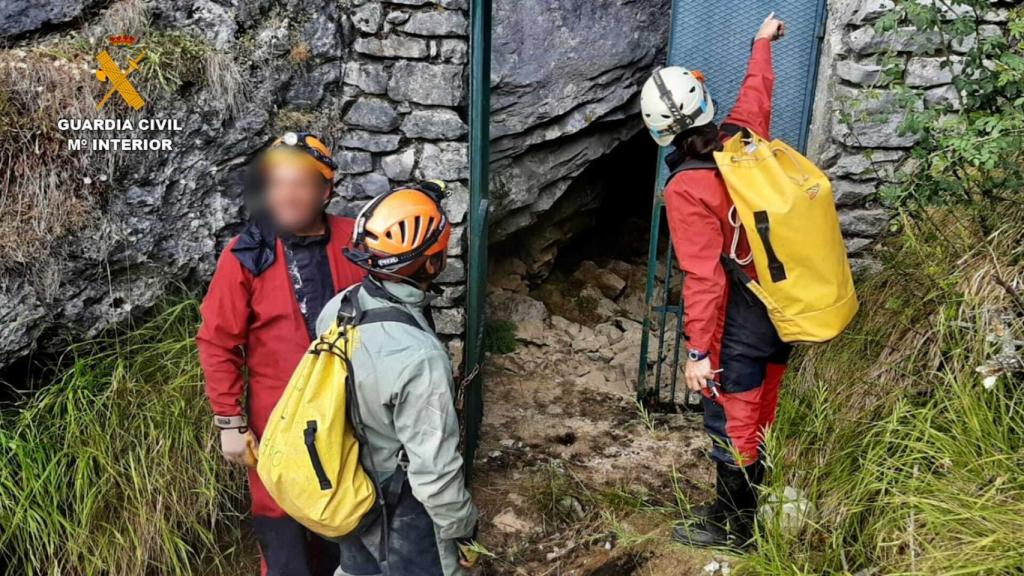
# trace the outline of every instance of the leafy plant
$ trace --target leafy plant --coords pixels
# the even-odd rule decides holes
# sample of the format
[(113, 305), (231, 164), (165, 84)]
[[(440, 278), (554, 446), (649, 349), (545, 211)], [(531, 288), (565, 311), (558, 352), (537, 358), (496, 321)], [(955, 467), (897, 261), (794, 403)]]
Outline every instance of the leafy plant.
[[(909, 110), (900, 130), (921, 138), (894, 184), (883, 189), (883, 199), (893, 206), (917, 208), (955, 204), (966, 206), (983, 199), (1008, 200), (1024, 183), (1024, 12), (1020, 7), (1010, 11), (1006, 34), (986, 22), (985, 15), (994, 9), (989, 0), (932, 1), (900, 0), (892, 11), (876, 23), (878, 34), (896, 34), (901, 26), (911, 24), (919, 35), (931, 35), (938, 38), (938, 51), (942, 70), (950, 72), (955, 95), (947, 101), (926, 101), (926, 94), (896, 83), (894, 87), (902, 106)], [(901, 71), (901, 66), (886, 66), (887, 71)], [(882, 57), (895, 58), (894, 53)]]
[(511, 353), (517, 349), (519, 344), (516, 338), (517, 325), (512, 321), (501, 319), (493, 319), (486, 322), (484, 328), (484, 332), (483, 345), (486, 352), (499, 355)]

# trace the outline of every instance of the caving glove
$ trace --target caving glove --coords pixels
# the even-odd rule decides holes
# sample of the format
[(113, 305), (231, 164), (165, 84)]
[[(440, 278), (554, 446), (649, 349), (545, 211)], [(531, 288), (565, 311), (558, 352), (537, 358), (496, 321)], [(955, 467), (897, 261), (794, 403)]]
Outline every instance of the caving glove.
[(463, 568), (469, 569), (473, 569), (479, 560), (481, 554), (476, 542), (477, 530), (477, 526), (474, 526), (473, 533), (468, 537), (460, 538), (456, 539), (460, 563)]
[(258, 460), (258, 442), (254, 434), (248, 427), (244, 416), (214, 416), (214, 424), (220, 431), (221, 448), (223, 457), (229, 462), (255, 468)]

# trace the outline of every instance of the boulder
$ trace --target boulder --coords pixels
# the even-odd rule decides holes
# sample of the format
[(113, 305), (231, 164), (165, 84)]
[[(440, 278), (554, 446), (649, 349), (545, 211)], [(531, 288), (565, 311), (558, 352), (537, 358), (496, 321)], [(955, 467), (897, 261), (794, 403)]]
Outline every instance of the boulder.
[(604, 297), (611, 299), (617, 298), (622, 292), (626, 285), (626, 281), (610, 271), (599, 267), (592, 261), (583, 261), (573, 275), (573, 279), (582, 284), (592, 286), (598, 289)]
[(495, 320), (507, 320), (517, 324), (521, 322), (532, 321), (545, 321), (551, 316), (543, 303), (526, 295), (503, 290), (498, 290), (490, 293), (487, 300), (488, 312), (488, 318)]

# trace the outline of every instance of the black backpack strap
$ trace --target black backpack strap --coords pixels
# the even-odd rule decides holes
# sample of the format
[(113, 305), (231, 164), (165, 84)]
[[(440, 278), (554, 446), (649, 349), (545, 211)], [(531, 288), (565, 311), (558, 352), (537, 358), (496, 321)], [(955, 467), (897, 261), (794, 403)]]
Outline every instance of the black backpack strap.
[(730, 138), (738, 134), (742, 134), (744, 137), (748, 138), (752, 135), (749, 129), (740, 125), (732, 123), (726, 123), (721, 125), (720, 130), (719, 128), (720, 133)]
[(709, 160), (697, 160), (691, 159), (683, 162), (674, 168), (670, 174), (668, 179), (666, 182), (670, 181), (678, 174), (686, 171), (704, 169), (710, 169), (717, 170), (718, 168), (716, 162)]
[(423, 327), (412, 314), (399, 308), (391, 307), (381, 307), (362, 311), (361, 317), (357, 319), (356, 326), (364, 326), (370, 324), (392, 322), (403, 324), (424, 331)]

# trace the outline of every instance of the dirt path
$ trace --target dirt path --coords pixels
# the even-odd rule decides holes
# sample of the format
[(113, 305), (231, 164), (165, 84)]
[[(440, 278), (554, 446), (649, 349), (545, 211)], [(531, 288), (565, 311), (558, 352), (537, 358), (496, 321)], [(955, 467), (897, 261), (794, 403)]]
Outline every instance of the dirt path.
[[(485, 419), (474, 484), (475, 497), (485, 515), (481, 538), (494, 556), (485, 563), (483, 575), (593, 575), (597, 576), (709, 574), (702, 569), (715, 556), (672, 545), (666, 537), (681, 501), (698, 502), (708, 495), (712, 470), (703, 453), (708, 445), (696, 413), (649, 414), (636, 403), (633, 389), (641, 329), (634, 308), (644, 270), (614, 262), (605, 266), (618, 271), (619, 282), (607, 276), (608, 269), (584, 263), (587, 274), (577, 274), (564, 284), (543, 286), (533, 293), (547, 304), (519, 291), (497, 289), (491, 296), (491, 317), (515, 322), (518, 348), (509, 354), (491, 356), (486, 372)], [(574, 317), (578, 323), (550, 311)]]

